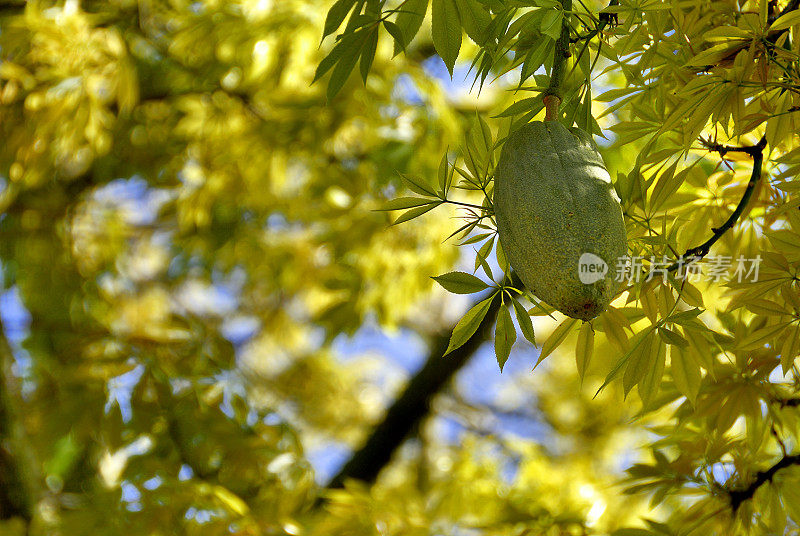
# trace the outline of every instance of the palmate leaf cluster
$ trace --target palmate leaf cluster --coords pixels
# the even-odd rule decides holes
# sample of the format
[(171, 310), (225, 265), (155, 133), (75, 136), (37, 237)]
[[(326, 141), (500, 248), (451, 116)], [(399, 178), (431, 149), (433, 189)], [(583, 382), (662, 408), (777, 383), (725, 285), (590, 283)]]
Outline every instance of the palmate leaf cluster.
[[(611, 139), (607, 152), (628, 228), (630, 256), (643, 261), (613, 307), (588, 325), (566, 318), (543, 341), (539, 360), (566, 348), (575, 355), (580, 376), (601, 375), (600, 389), (619, 381), (625, 395), (636, 388), (644, 414), (667, 414), (667, 423), (654, 429), (653, 462), (630, 468), (631, 493), (651, 492), (654, 503), (673, 504), (668, 524), (619, 534), (728, 533), (749, 529), (778, 534), (797, 524), (796, 467), (788, 462), (797, 443), (796, 406), (800, 376), (795, 359), (800, 355), (800, 289), (798, 285), (800, 222), (796, 175), (800, 167), (800, 13), (796, 2), (737, 1), (697, 2), (623, 0), (607, 5), (574, 2), (567, 12), (559, 2), (496, 2), (480, 1), (476, 18), (466, 2), (432, 1), (432, 42), (452, 74), (462, 41), (441, 31), (459, 25), (475, 44), (468, 57), (477, 86), (512, 72), (513, 103), (467, 133), (465, 146), (451, 166), (458, 178), (450, 190), (464, 195), (449, 198), (439, 190), (385, 208), (408, 208), (424, 201), (426, 210), (446, 203), (473, 202), (464, 215), (466, 225), (458, 230), (459, 245), (475, 248), (475, 271), (487, 277), (488, 284), (464, 272), (434, 278), (453, 293), (490, 290), (520, 312), (519, 298), (536, 299), (515, 288), (494, 229), (491, 199), (492, 158), (485, 168), (474, 169), (475, 134), (488, 127), (490, 143), (481, 145), (483, 154), (495, 155), (505, 135), (519, 124), (542, 116), (542, 94), (551, 83), (554, 47), (562, 22), (569, 28), (571, 51), (559, 120)], [(490, 298), (483, 294), (452, 332), (451, 347), (463, 343), (487, 312)], [(497, 358), (502, 369), (516, 336), (508, 308), (497, 316), (495, 335)], [(690, 254), (701, 258), (693, 264), (707, 275), (693, 280), (665, 267), (679, 262), (685, 269)], [(502, 274), (494, 276), (487, 261), (494, 247)], [(686, 503), (670, 503), (670, 497), (690, 493), (697, 498)], [(758, 272), (742, 269), (745, 258), (757, 261)], [(416, 208), (401, 215), (399, 222), (414, 218)], [(592, 99), (592, 84), (606, 89)], [(390, 31), (400, 50), (407, 44)], [(517, 315), (522, 332), (528, 333), (527, 323)], [(476, 19), (487, 32), (475, 32)], [(734, 267), (720, 271), (720, 262)]]

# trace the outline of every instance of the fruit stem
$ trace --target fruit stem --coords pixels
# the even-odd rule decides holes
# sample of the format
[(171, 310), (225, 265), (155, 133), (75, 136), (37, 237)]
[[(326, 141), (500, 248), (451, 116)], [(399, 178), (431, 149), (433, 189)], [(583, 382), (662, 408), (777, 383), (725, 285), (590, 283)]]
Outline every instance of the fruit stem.
[(545, 106), (545, 121), (553, 121), (558, 120), (559, 112), (561, 101), (560, 97), (553, 95), (547, 94), (549, 95), (544, 96), (543, 99)]
[(569, 20), (572, 4), (572, 0), (561, 0), (563, 15), (561, 33), (555, 44), (555, 49), (550, 81), (548, 86), (544, 93), (544, 101), (546, 109), (545, 120), (557, 120), (559, 115), (559, 110), (563, 94), (562, 86), (566, 71), (566, 59), (570, 57), (570, 49)]

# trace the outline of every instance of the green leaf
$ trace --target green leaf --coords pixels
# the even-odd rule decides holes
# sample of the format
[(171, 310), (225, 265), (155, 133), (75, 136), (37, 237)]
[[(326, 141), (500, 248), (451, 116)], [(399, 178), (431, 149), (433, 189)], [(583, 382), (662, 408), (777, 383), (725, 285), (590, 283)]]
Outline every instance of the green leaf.
[(480, 266), (483, 270), (486, 275), (489, 279), (494, 279), (494, 277), (490, 266), (484, 257), (480, 257), (480, 255), (478, 255), (477, 259)]
[(525, 98), (513, 103), (497, 115), (495, 117), (500, 118), (514, 116), (536, 109), (538, 104), (539, 110), (543, 106), (541, 97), (537, 96), (538, 97), (531, 97)]
[(404, 38), (401, 30), (397, 24), (393, 22), (388, 20), (384, 20), (383, 24), (388, 33), (393, 37), (395, 44), (395, 50), (394, 54), (395, 56), (401, 51), (405, 50)]
[(492, 302), (497, 293), (473, 306), (456, 325), (451, 336), (445, 355), (458, 348), (468, 341), (478, 328), (489, 310)]
[(440, 192), (441, 196), (446, 198), (452, 183), (452, 179), (454, 170), (449, 165), (446, 152), (441, 159), (438, 171), (438, 176)]
[(482, 233), (474, 235), (470, 237), (458, 244), (460, 246), (481, 242), (485, 240), (494, 233), (488, 232), (486, 233)]
[(339, 28), (356, 2), (356, 0), (338, 0), (330, 9), (327, 14), (324, 26), (323, 39), (327, 36), (331, 34)]
[(470, 169), (476, 178), (482, 179), (487, 171), (490, 156), (494, 148), (494, 141), (491, 129), (488, 124), (481, 115), (476, 114), (468, 132), (466, 141), (469, 154), (474, 164)]
[(422, 215), (429, 211), (438, 206), (443, 202), (440, 201), (433, 201), (426, 205), (413, 208), (405, 212), (394, 221), (392, 225), (397, 225), (413, 219)]
[(437, 194), (431, 186), (424, 179), (405, 174), (401, 174), (401, 177), (409, 189), (418, 194), (426, 196), (438, 198)]
[(493, 246), (494, 246), (495, 236), (493, 235), (490, 239), (485, 242), (477, 252), (476, 256), (474, 269), (476, 270), (480, 267), (482, 267), (489, 278), (493, 280), (493, 275), (487, 262), (487, 258), (489, 255)]
[(572, 318), (567, 318), (555, 329), (542, 346), (542, 349), (540, 355), (534, 368), (555, 350), (567, 337), (577, 322), (577, 320)]
[(367, 37), (364, 49), (361, 54), (360, 67), (360, 73), (363, 81), (365, 84), (377, 49), (378, 37), (378, 27), (376, 26), (371, 32), (369, 36)]
[(502, 247), (502, 243), (498, 240), (496, 247), (496, 256), (499, 268), (505, 273), (508, 274), (510, 273), (510, 266), (505, 253)]
[(314, 83), (327, 73), (341, 58), (347, 49), (346, 44), (351, 42), (354, 38), (351, 34), (347, 39), (343, 38), (331, 51), (326, 57), (322, 59), (317, 67), (312, 83)]
[(390, 200), (383, 205), (378, 211), (388, 211), (401, 210), (426, 205), (432, 202), (430, 199), (415, 197), (401, 197)]
[(353, 71), (365, 42), (363, 30), (356, 33), (345, 35), (335, 49), (342, 47), (341, 55), (333, 69), (331, 76), (328, 82), (327, 95), (328, 101), (331, 101), (341, 89)]
[(432, 38), (435, 49), (439, 55), (444, 61), (447, 67), (452, 78), (454, 66), (460, 50), (462, 38), (461, 25), (455, 0), (433, 0), (432, 9)]
[(494, 343), (496, 356), (501, 372), (510, 354), (510, 351), (517, 337), (515, 328), (513, 324), (508, 307), (501, 307), (498, 315), (495, 333), (495, 339)]
[(477, 277), (469, 273), (454, 271), (438, 276), (432, 278), (444, 288), (450, 292), (457, 294), (470, 294), (484, 290), (490, 286)]
[(522, 304), (517, 299), (512, 299), (512, 303), (514, 308), (516, 317), (524, 337), (533, 345), (536, 345), (534, 330), (531, 318), (528, 312)]
[(563, 12), (559, 9), (549, 9), (544, 15), (541, 22), (540, 30), (542, 34), (551, 37), (554, 41), (560, 37), (563, 17)]
[(576, 363), (579, 377), (583, 383), (585, 372), (591, 360), (594, 344), (594, 331), (590, 322), (584, 322), (578, 334), (575, 353), (576, 357)]
[(578, 119), (576, 122), (579, 128), (590, 134), (593, 132), (593, 119), (591, 111), (592, 106), (591, 91), (591, 87), (587, 85), (585, 96), (579, 107)]
[(456, 0), (456, 4), (462, 26), (469, 37), (477, 44), (482, 44), (486, 41), (487, 35), (487, 29), (492, 21), (489, 12), (476, 0)]
[(407, 0), (400, 9), (396, 19), (396, 24), (402, 35), (402, 47), (399, 47), (397, 40), (395, 42), (394, 55), (396, 55), (410, 44), (418, 32), (421, 26), (428, 8), (429, 0)]

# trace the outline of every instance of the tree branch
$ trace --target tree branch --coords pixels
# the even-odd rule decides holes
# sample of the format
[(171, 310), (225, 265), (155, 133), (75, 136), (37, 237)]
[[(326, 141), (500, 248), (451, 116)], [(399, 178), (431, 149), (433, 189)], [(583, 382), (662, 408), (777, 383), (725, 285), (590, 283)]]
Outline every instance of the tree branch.
[(13, 401), (9, 389), (11, 382), (11, 364), (13, 360), (13, 353), (5, 335), (5, 330), (0, 319), (0, 519), (7, 519), (19, 517), (30, 523), (33, 516), (33, 503), (29, 491), (29, 484), (25, 478), (24, 466), (19, 438), (20, 434), (19, 424), (14, 416)]
[(415, 375), (401, 395), (388, 410), (383, 420), (374, 430), (366, 442), (350, 459), (328, 485), (329, 489), (342, 487), (347, 479), (356, 479), (366, 482), (373, 482), (383, 467), (388, 464), (393, 454), (413, 429), (430, 412), (430, 403), (433, 397), (468, 360), (486, 339), (489, 328), (493, 325), (501, 304), (499, 293), (491, 304), (488, 312), (475, 333), (466, 343), (446, 356), (443, 356), (449, 341), (449, 333), (440, 334), (431, 345), (430, 355), (422, 369)]
[(689, 249), (674, 263), (668, 267), (668, 271), (673, 271), (680, 267), (701, 259), (709, 253), (710, 249), (728, 230), (732, 228), (742, 215), (750, 200), (757, 184), (761, 177), (761, 168), (763, 161), (763, 151), (766, 145), (766, 138), (762, 137), (756, 145), (741, 147), (726, 146), (708, 141), (704, 142), (710, 151), (718, 152), (722, 156), (730, 152), (743, 152), (753, 157), (753, 167), (750, 179), (743, 195), (734, 211), (726, 221), (718, 228), (712, 228), (713, 235), (706, 241), (698, 246)]
[(795, 465), (800, 465), (800, 453), (793, 455), (784, 455), (776, 464), (765, 470), (757, 473), (755, 478), (746, 488), (731, 490), (727, 490), (731, 506), (735, 513), (743, 502), (747, 500), (752, 499), (757, 490), (764, 484), (772, 479), (776, 473), (782, 469)]
[(0, 16), (8, 16), (19, 15), (24, 13), (26, 2), (26, 0), (7, 0), (0, 3)]

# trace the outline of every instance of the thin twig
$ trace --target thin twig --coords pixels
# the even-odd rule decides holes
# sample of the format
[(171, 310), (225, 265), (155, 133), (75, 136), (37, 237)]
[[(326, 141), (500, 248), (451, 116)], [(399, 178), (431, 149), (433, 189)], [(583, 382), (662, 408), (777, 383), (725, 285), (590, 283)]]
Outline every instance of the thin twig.
[(704, 142), (709, 150), (720, 153), (723, 157), (726, 153), (735, 152), (741, 152), (750, 155), (753, 159), (753, 168), (750, 179), (743, 195), (736, 208), (723, 225), (717, 228), (712, 228), (713, 235), (706, 241), (698, 246), (688, 249), (678, 260), (668, 267), (668, 271), (672, 271), (703, 258), (709, 253), (710, 249), (727, 231), (733, 227), (742, 215), (750, 200), (757, 184), (761, 177), (761, 168), (763, 161), (763, 151), (766, 145), (766, 138), (762, 137), (758, 143), (752, 146), (738, 147), (727, 146), (708, 141)]
[[(616, 13), (600, 13), (598, 23), (594, 29), (583, 35), (578, 35), (569, 41), (573, 43), (582, 40), (590, 40), (604, 30), (607, 25), (615, 26), (618, 21), (618, 17)], [(619, 4), (619, 0), (610, 0), (609, 7), (614, 6)]]
[(800, 465), (800, 453), (793, 455), (784, 455), (776, 464), (765, 470), (757, 473), (755, 479), (745, 488), (731, 490), (727, 490), (731, 506), (735, 513), (743, 502), (747, 500), (752, 499), (758, 489), (764, 484), (772, 480), (776, 473), (782, 469), (795, 465)]

